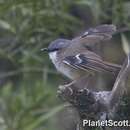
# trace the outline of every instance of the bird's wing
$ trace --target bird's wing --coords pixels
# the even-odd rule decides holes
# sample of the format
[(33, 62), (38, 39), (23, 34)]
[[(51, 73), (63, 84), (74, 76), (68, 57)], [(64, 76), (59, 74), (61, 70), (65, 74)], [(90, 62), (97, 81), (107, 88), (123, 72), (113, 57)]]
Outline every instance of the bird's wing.
[(68, 65), (74, 68), (79, 69), (86, 71), (93, 72), (109, 72), (115, 74), (117, 74), (117, 71), (118, 73), (121, 67), (120, 65), (113, 64), (106, 62), (101, 59), (101, 57), (94, 53), (89, 51), (86, 51), (88, 52), (78, 54), (73, 56), (69, 56), (64, 59), (63, 62), (64, 63), (67, 65)]
[(85, 33), (82, 33), (84, 34), (80, 36), (73, 39), (71, 40), (74, 42), (83, 43), (87, 45), (89, 45), (97, 43), (104, 40), (109, 40), (112, 36), (112, 34), (116, 32), (116, 26), (112, 25), (103, 24), (105, 25), (96, 26), (98, 27), (88, 29)]

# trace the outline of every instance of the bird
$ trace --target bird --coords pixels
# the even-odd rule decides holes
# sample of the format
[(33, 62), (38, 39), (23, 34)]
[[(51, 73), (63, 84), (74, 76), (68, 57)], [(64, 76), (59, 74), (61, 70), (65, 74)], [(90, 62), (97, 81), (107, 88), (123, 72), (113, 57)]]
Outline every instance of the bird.
[(111, 73), (115, 75), (120, 71), (121, 67), (121, 65), (113, 64), (115, 63), (110, 63), (106, 61), (103, 60), (102, 57), (97, 54), (93, 51), (91, 50), (91, 46), (94, 45), (98, 44), (96, 43), (101, 43), (104, 41), (111, 39), (113, 34), (116, 32), (116, 26), (111, 24), (102, 24), (104, 25), (100, 25), (93, 28), (90, 28), (81, 35), (71, 39), (72, 40), (60, 38), (55, 40), (51, 42), (47, 48), (40, 49), (43, 51), (47, 51), (52, 62), (56, 68), (58, 72), (62, 73), (64, 75), (73, 81), (77, 80), (79, 78), (83, 77), (87, 75), (93, 75), (96, 73)]

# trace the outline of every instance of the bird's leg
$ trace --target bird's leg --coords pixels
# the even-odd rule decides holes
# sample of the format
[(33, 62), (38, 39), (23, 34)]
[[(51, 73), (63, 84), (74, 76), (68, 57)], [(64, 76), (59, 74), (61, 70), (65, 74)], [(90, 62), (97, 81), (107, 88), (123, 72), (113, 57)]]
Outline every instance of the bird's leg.
[(71, 96), (73, 93), (73, 89), (82, 90), (85, 88), (87, 88), (87, 86), (88, 86), (91, 75), (86, 75), (82, 77), (80, 77), (78, 78), (69, 83), (64, 85), (60, 85), (59, 88), (58, 94), (60, 92), (65, 92), (67, 90), (68, 91), (69, 89)]
[(88, 90), (86, 86), (88, 86), (88, 85), (90, 78), (89, 79), (90, 75), (85, 75), (87, 76), (79, 77), (78, 79), (74, 80), (68, 84), (62, 85), (60, 85), (57, 91), (58, 97), (59, 97), (63, 100), (65, 101), (69, 101), (71, 103), (75, 102), (75, 97), (81, 93), (83, 94), (83, 93), (87, 94)]
[(92, 76), (93, 75), (89, 74), (87, 75), (86, 75), (79, 77), (75, 79), (69, 83), (68, 84), (60, 85), (60, 87), (64, 87), (64, 88), (73, 86), (73, 85), (81, 89), (82, 88), (83, 88), (85, 87), (81, 85), (84, 84), (86, 86), (88, 86), (89, 81)]
[(63, 85), (60, 86), (69, 87), (73, 85), (76, 83), (76, 80), (73, 80), (73, 81), (67, 84)]
[(75, 84), (76, 80), (73, 81), (68, 84), (62, 85), (59, 86), (58, 92), (57, 90), (58, 95), (60, 95), (64, 93), (71, 95), (73, 94), (73, 90), (72, 90), (71, 86)]
[[(90, 75), (86, 75), (88, 76), (84, 75), (86, 76), (80, 77), (67, 84), (61, 85), (59, 87), (59, 91), (57, 92), (61, 91), (59, 92), (66, 92), (64, 91), (69, 90), (71, 96), (73, 93), (73, 88), (76, 88), (81, 90), (85, 88), (86, 85), (87, 87), (88, 85)], [(82, 83), (86, 84), (85, 85), (85, 86), (82, 86)]]

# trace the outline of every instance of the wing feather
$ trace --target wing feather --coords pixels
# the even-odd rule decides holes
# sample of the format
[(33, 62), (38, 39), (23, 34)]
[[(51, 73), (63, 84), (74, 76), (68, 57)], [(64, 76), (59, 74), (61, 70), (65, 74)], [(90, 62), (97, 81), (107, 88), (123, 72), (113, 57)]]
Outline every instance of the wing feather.
[(72, 41), (86, 44), (87, 45), (91, 45), (99, 42), (104, 40), (108, 40), (112, 38), (113, 33), (117, 32), (116, 31), (116, 26), (112, 25), (113, 24), (107, 25), (109, 24), (103, 24), (105, 25), (100, 25), (94, 28), (91, 28), (87, 30), (87, 31), (83, 33), (84, 34), (76, 38), (72, 39)]
[(80, 54), (73, 56), (69, 56), (64, 59), (63, 62), (68, 65), (74, 68), (90, 72), (90, 73), (95, 72), (109, 72), (114, 74), (120, 71), (121, 66), (119, 65), (114, 64), (103, 61), (98, 55), (94, 57), (94, 55), (96, 55), (95, 53), (89, 52), (91, 53), (86, 53)]

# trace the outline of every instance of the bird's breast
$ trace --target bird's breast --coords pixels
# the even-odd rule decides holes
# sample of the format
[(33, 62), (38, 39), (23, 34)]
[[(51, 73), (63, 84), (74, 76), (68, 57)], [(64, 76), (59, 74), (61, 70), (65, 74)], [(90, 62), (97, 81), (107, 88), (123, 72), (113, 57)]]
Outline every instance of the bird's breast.
[(56, 52), (51, 52), (50, 51), (49, 56), (54, 65), (56, 66), (57, 62), (57, 52), (55, 51)]
[(67, 65), (62, 62), (62, 58), (61, 60), (57, 55), (57, 52), (53, 52), (49, 53), (49, 56), (55, 66), (58, 71), (69, 78), (73, 80), (80, 76), (80, 74), (78, 70), (76, 70), (73, 68)]

